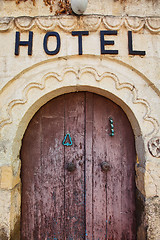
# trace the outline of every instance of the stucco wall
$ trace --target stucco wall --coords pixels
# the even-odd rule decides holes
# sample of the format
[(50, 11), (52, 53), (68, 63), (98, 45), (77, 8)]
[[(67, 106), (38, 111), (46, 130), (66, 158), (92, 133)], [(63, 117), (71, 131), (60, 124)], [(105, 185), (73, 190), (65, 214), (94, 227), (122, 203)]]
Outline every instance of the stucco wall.
[[(132, 125), (135, 137), (137, 156), (137, 163), (135, 163), (136, 173), (137, 199), (137, 217), (138, 221), (137, 240), (148, 239), (160, 240), (160, 130), (159, 126), (160, 112), (160, 43), (160, 20), (159, 16), (160, 10), (158, 1), (96, 1), (90, 0), (85, 15), (79, 17), (72, 15), (53, 16), (41, 1), (37, 1), (35, 8), (30, 1), (25, 3), (21, 2), (18, 6), (13, 1), (5, 0), (0, 2), (0, 104), (0, 239), (19, 239), (20, 211), (20, 161), (19, 154), (23, 135), (31, 118), (39, 108), (49, 100), (63, 93), (83, 90), (95, 92), (111, 99), (122, 107), (126, 113)], [(61, 47), (59, 52), (55, 55), (50, 56), (45, 53), (43, 46), (44, 35), (49, 31), (54, 31), (59, 33), (61, 40)], [(114, 40), (114, 45), (105, 48), (118, 50), (118, 54), (101, 54), (100, 41), (100, 32), (103, 30), (117, 31), (117, 35), (104, 36), (106, 40)], [(29, 31), (33, 32), (33, 54), (28, 57), (28, 46), (20, 46), (20, 52), (18, 56), (14, 55), (15, 47), (15, 37), (16, 31), (20, 32), (20, 40), (28, 40)], [(78, 55), (78, 36), (72, 36), (72, 31), (89, 31), (89, 35), (82, 38), (83, 55)], [(145, 56), (128, 54), (128, 31), (132, 31), (133, 43), (134, 50), (145, 51)], [(54, 36), (48, 43), (48, 49), (55, 49), (56, 43)]]
[[(142, 16), (140, 17), (152, 16), (156, 17), (159, 16), (159, 1), (157, 0), (102, 0), (97, 0), (95, 3), (95, 0), (89, 0), (88, 2), (88, 6), (86, 11), (85, 14), (90, 14), (94, 15), (99, 14), (104, 15), (125, 16), (123, 15), (130, 16)], [(33, 6), (33, 2), (30, 0), (24, 3), (22, 0), (16, 7), (15, 0), (2, 0), (0, 3), (0, 15), (1, 17), (12, 16), (16, 17), (17, 16), (41, 16), (52, 15), (54, 14), (54, 10), (57, 9), (57, 5), (55, 3), (55, 8), (53, 8), (53, 13), (49, 13), (49, 7), (44, 5), (43, 0), (35, 0), (35, 6)]]

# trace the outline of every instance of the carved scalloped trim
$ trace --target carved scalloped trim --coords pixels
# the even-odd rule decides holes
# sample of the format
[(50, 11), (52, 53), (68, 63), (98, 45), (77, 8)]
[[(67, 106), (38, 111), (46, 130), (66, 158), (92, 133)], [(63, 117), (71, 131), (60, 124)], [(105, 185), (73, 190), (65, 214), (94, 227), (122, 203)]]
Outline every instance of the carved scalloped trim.
[(152, 32), (158, 33), (159, 31), (160, 33), (160, 19), (158, 18), (147, 18), (146, 21), (146, 25), (148, 29)]
[(146, 107), (146, 112), (144, 116), (143, 115), (143, 120), (146, 121), (150, 122), (153, 126), (153, 130), (145, 136), (148, 136), (152, 134), (154, 134), (154, 135), (158, 133), (159, 127), (158, 121), (154, 118), (150, 116), (150, 112), (151, 112), (150, 106), (146, 99), (139, 98), (138, 96), (138, 92), (134, 85), (126, 82), (121, 84), (117, 76), (113, 73), (109, 72), (105, 72), (102, 74), (98, 73), (95, 68), (88, 66), (90, 67), (84, 67), (80, 69), (69, 68), (65, 68), (62, 72), (62, 74), (58, 74), (55, 72), (50, 72), (44, 75), (42, 79), (41, 83), (37, 83), (33, 82), (28, 84), (22, 91), (22, 96), (24, 96), (20, 99), (16, 99), (9, 102), (6, 112), (7, 112), (8, 118), (0, 120), (0, 128), (1, 128), (7, 124), (11, 124), (12, 122), (12, 110), (15, 105), (20, 104), (25, 104), (28, 100), (28, 92), (33, 88), (37, 88), (41, 90), (45, 89), (45, 81), (49, 78), (51, 77), (55, 78), (60, 82), (64, 80), (66, 74), (68, 73), (72, 73), (77, 77), (75, 78), (80, 79), (82, 75), (87, 73), (92, 74), (97, 82), (99, 82), (106, 78), (110, 78), (114, 80), (116, 89), (119, 90), (126, 88), (130, 90), (132, 94), (133, 98), (132, 99), (133, 104), (142, 104)]
[(45, 17), (38, 17), (34, 20), (36, 20), (36, 23), (39, 28), (40, 29), (45, 30), (49, 30), (47, 31), (54, 29), (56, 27), (57, 23), (58, 22), (54, 19), (53, 21), (53, 18), (49, 17), (51, 18)]
[(0, 32), (5, 32), (13, 28), (14, 26), (14, 18), (10, 17), (11, 18), (0, 18)]
[(58, 21), (58, 25), (62, 30), (70, 32), (71, 31), (76, 27), (78, 23), (77, 18), (78, 17), (73, 16), (75, 17), (72, 17), (68, 16), (67, 18), (63, 17), (64, 18), (59, 18)]
[(83, 16), (85, 17), (81, 18), (83, 26), (89, 31), (97, 31), (100, 26), (101, 22), (101, 17), (87, 16)]
[(35, 83), (31, 83), (29, 84), (22, 90), (23, 92), (23, 98), (19, 99), (12, 100), (8, 105), (7, 109), (6, 110), (8, 116), (9, 117), (3, 120), (0, 120), (0, 128), (1, 128), (6, 125), (9, 124), (11, 124), (13, 121), (12, 113), (12, 109), (15, 105), (20, 104), (24, 104), (26, 103), (28, 99), (27, 95), (30, 89), (31, 90), (33, 88), (40, 88), (38, 89), (42, 90), (46, 87), (45, 86), (44, 84)]
[(102, 20), (103, 22), (105, 27), (110, 30), (118, 30), (123, 26), (124, 22), (124, 18), (122, 17), (103, 17)]
[(18, 29), (27, 31), (31, 29), (32, 29), (35, 24), (35, 19), (31, 17), (27, 17), (23, 16), (24, 17), (18, 17), (14, 19), (14, 21), (15, 25)]
[[(124, 19), (126, 20), (124, 21), (126, 28), (128, 28), (133, 31), (136, 32), (140, 31), (145, 25), (145, 20), (141, 18), (135, 17), (129, 17)], [(152, 31), (151, 28), (150, 30)]]
[(49, 31), (47, 30), (52, 30), (56, 27), (58, 27), (63, 30), (69, 32), (73, 30), (77, 27), (82, 24), (84, 27), (90, 31), (96, 31), (99, 27), (101, 23), (102, 22), (106, 29), (113, 30), (118, 30), (123, 26), (124, 26), (129, 30), (133, 30), (131, 31), (137, 32), (146, 27), (151, 33), (155, 33), (155, 34), (160, 32), (160, 18), (158, 17), (148, 17), (144, 18), (140, 17), (124, 17), (106, 16), (102, 16), (96, 15), (98, 16), (87, 15), (89, 16), (82, 16), (80, 17), (80, 21), (78, 21), (76, 16), (65, 16), (61, 17), (53, 16), (45, 16), (31, 17), (27, 16), (19, 17), (11, 18), (13, 17), (7, 18), (0, 18), (0, 32), (4, 32), (10, 30), (14, 27), (15, 27), (20, 30), (26, 31), (30, 30), (34, 27), (37, 27), (42, 30)]

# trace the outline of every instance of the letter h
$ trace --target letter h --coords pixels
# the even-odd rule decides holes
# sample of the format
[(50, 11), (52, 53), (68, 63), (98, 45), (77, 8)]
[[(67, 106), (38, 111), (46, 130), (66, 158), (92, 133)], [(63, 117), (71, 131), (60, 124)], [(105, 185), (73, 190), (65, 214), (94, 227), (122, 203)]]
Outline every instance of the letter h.
[(15, 55), (19, 55), (19, 46), (28, 46), (28, 55), (32, 55), (32, 50), (33, 36), (33, 32), (31, 31), (29, 31), (29, 40), (27, 41), (20, 41), (20, 32), (16, 32), (15, 48)]

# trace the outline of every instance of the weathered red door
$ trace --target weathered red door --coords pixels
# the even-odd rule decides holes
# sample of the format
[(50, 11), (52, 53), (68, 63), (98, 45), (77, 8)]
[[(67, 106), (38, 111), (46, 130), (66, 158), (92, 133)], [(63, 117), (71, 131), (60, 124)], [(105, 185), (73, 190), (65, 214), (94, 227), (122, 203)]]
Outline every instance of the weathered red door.
[[(86, 92), (79, 92), (63, 95), (52, 100), (45, 105), (35, 114), (28, 127), (24, 136), (21, 152), (22, 166), (21, 176), (22, 178), (22, 205), (21, 228), (21, 240), (78, 240), (82, 239), (89, 240), (136, 240), (135, 225), (135, 195), (134, 168), (136, 153), (135, 155), (134, 136), (130, 124), (125, 114), (122, 109), (110, 100), (98, 95)], [(73, 142), (71, 146), (62, 145), (66, 134), (70, 134), (71, 140), (68, 135), (64, 144)], [(112, 128), (114, 131), (114, 136), (110, 136)], [(104, 165), (109, 163), (109, 169)], [(111, 117), (113, 120), (113, 126), (110, 120)]]

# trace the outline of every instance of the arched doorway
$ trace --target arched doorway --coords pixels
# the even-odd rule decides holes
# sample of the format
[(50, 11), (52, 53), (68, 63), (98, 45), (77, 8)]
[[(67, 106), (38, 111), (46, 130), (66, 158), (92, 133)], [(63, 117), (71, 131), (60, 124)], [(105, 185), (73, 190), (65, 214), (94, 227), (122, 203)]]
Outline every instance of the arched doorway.
[[(57, 97), (46, 104), (35, 114), (28, 127), (24, 136), (21, 152), (22, 166), (21, 176), (22, 180), (22, 205), (21, 228), (21, 239), (31, 240), (40, 239), (78, 240), (82, 239), (95, 240), (102, 240), (106, 239), (113, 240), (129, 240), (136, 239), (135, 218), (135, 173), (134, 168), (136, 155), (135, 151), (133, 131), (127, 117), (121, 108), (110, 100), (98, 95), (87, 92), (78, 92), (64, 95)], [(68, 141), (71, 146), (64, 146)], [(67, 133), (68, 135), (66, 141), (63, 141)], [(111, 136), (112, 130), (114, 130), (114, 136)]]

